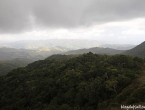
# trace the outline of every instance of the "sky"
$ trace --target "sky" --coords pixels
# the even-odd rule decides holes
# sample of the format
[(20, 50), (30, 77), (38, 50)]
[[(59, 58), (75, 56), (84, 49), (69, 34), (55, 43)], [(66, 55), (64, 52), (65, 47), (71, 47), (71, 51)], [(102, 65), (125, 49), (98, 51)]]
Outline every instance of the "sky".
[(0, 0), (0, 42), (9, 42), (23, 40), (34, 40), (57, 39), (84, 39), (102, 41), (112, 42), (113, 43), (138, 44), (145, 41), (145, 0)]

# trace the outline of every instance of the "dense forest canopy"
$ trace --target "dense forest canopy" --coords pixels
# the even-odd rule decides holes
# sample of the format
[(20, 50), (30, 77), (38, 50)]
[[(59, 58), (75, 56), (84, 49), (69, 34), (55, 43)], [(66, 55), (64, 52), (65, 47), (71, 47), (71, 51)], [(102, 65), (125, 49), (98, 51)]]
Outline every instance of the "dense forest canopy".
[(136, 57), (129, 56), (123, 55), (117, 55), (111, 56), (94, 54), (90, 52), (90, 53), (85, 54), (73, 57), (64, 55), (56, 55), (48, 58), (44, 60), (36, 61), (32, 63), (25, 67), (20, 68), (13, 70), (8, 74), (6, 76), (0, 77), (0, 109), (3, 110), (116, 110), (120, 109), (121, 104), (145, 104), (145, 88), (142, 86), (145, 84), (144, 79), (144, 59)]
[(0, 76), (8, 74), (9, 71), (10, 73), (10, 71), (19, 67), (23, 67), (28, 66), (26, 65), (33, 62), (33, 61), (29, 59), (24, 59), (16, 58), (18, 59), (8, 60), (0, 60)]

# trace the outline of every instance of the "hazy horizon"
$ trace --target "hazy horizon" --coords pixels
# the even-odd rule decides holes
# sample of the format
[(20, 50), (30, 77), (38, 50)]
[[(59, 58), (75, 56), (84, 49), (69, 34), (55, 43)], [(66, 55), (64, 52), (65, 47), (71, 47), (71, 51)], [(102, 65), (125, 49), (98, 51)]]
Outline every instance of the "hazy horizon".
[(38, 0), (15, 0), (11, 1), (7, 0), (1, 0), (0, 3), (1, 10), (0, 11), (0, 43), (5, 42), (10, 42), (26, 40), (38, 40), (61, 39), (79, 39), (100, 41), (116, 43), (121, 44), (132, 44), (137, 45), (144, 41), (145, 41), (145, 16), (144, 12), (145, 8), (145, 0), (129, 0), (125, 1), (119, 0), (110, 0), (112, 1), (104, 0), (102, 1), (98, 0), (81, 0), (77, 1), (71, 0), (42, 0), (44, 1)]

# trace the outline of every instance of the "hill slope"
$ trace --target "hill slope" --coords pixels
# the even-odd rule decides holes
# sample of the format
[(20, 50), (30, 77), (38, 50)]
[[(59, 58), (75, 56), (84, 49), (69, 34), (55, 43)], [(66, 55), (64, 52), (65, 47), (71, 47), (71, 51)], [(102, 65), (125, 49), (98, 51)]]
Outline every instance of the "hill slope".
[(65, 51), (65, 48), (63, 51), (63, 48), (59, 47), (54, 47), (50, 48), (43, 48), (35, 50), (20, 49), (8, 48), (0, 48), (0, 75), (4, 75), (8, 73), (9, 71), (18, 67), (22, 67), (28, 65), (26, 64), (32, 63), (32, 62), (37, 60), (44, 59), (49, 56), (53, 54), (61, 53)]
[[(141, 81), (140, 77), (144, 75), (143, 73), (144, 69), (144, 61), (140, 58), (122, 55), (109, 56), (105, 55), (100, 55), (89, 53), (74, 58), (70, 58), (65, 60), (57, 60), (53, 58), (48, 58), (45, 60), (37, 61), (28, 65), (27, 67), (16, 69), (12, 71), (7, 75), (3, 77), (0, 77), (0, 97), (0, 110), (11, 110), (15, 109), (22, 110), (30, 109), (35, 110), (80, 110), (107, 110), (111, 110), (116, 107), (116, 110), (120, 109), (120, 104), (145, 104), (144, 85), (141, 87), (137, 81)], [(135, 84), (137, 85), (134, 87), (129, 87), (134, 85)], [(142, 93), (142, 96), (138, 95)], [(140, 89), (135, 89), (138, 87)]]
[(33, 60), (28, 59), (30, 60), (26, 59), (15, 59), (13, 60), (0, 60), (0, 76), (3, 75), (5, 75), (10, 71), (19, 67), (24, 67), (28, 64), (33, 62)]
[(82, 54), (90, 52), (97, 54), (106, 54), (110, 55), (119, 54), (123, 52), (123, 50), (117, 50), (109, 48), (105, 48), (95, 47), (94, 48), (84, 49), (73, 50), (71, 51), (65, 52), (66, 55), (73, 54)]
[(128, 55), (136, 56), (140, 57), (145, 58), (145, 42), (141, 43), (141, 44), (137, 46), (132, 49), (128, 50), (124, 52), (123, 53), (123, 54)]

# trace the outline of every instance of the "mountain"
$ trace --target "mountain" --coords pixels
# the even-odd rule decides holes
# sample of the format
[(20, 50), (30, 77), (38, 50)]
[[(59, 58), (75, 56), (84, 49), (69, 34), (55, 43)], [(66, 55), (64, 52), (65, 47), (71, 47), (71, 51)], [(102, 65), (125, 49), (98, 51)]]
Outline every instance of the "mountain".
[(3, 110), (49, 110), (119, 110), (122, 105), (145, 105), (145, 90), (144, 86), (145, 82), (144, 80), (145, 76), (144, 72), (145, 70), (144, 66), (145, 62), (142, 58), (135, 57), (123, 55), (117, 55), (111, 56), (94, 54), (90, 52), (90, 53), (85, 54), (74, 57), (69, 58), (64, 55), (56, 55), (48, 58), (44, 60), (36, 61), (32, 63), (25, 67), (16, 69), (10, 72), (6, 76), (0, 77), (0, 109)]
[(110, 48), (118, 50), (128, 50), (133, 48), (137, 45), (129, 44), (104, 44), (100, 45), (100, 47), (109, 48)]
[(6, 74), (11, 70), (22, 66), (26, 66), (28, 63), (32, 63), (33, 61), (40, 60), (47, 58), (48, 56), (52, 55), (54, 56), (51, 56), (52, 60), (53, 58), (63, 59), (61, 58), (66, 59), (71, 58), (79, 55), (70, 55), (66, 57), (64, 55), (62, 58), (62, 56), (59, 58), (58, 56), (60, 55), (53, 55), (54, 54), (81, 54), (91, 52), (99, 54), (118, 54), (122, 52), (121, 50), (118, 50), (106, 48), (99, 48), (99, 47), (87, 49), (81, 49), (73, 51), (69, 51), (65, 53), (62, 53), (66, 51), (66, 50), (61, 47), (55, 47), (51, 48), (42, 48), (34, 50), (22, 49), (6, 48), (0, 48), (0, 60), (3, 60), (1, 61), (0, 62), (0, 75), (4, 75)]
[(51, 39), (47, 40), (31, 40), (19, 41), (8, 43), (6, 43), (0, 44), (0, 47), (16, 48), (19, 49), (31, 49), (33, 50), (41, 48), (47, 48), (58, 47), (62, 47), (63, 49), (70, 50), (84, 48), (89, 48), (97, 46), (101, 45), (100, 44), (100, 42), (91, 40), (87, 40), (71, 39)]
[(75, 50), (84, 48), (101, 47), (106, 48), (110, 48), (118, 50), (126, 50), (130, 49), (134, 47), (134, 45), (130, 44), (121, 44), (111, 43), (103, 41), (89, 40), (73, 39), (51, 39), (47, 40), (31, 40), (17, 41), (9, 43), (0, 43), (0, 47), (14, 48), (19, 49), (27, 49), (36, 50), (42, 48), (48, 48), (57, 47), (61, 47), (67, 51), (68, 50)]
[(37, 60), (41, 60), (44, 59), (53, 54), (57, 54), (60, 53), (65, 52), (65, 48), (64, 51), (62, 47), (53, 47), (51, 48), (43, 48), (35, 50), (22, 49), (6, 48), (0, 48), (0, 75), (6, 75), (10, 70), (15, 69), (19, 67), (23, 67), (30, 63), (31, 63)]
[(140, 57), (145, 58), (145, 42), (142, 42), (142, 43), (138, 45), (132, 49), (128, 50), (124, 52), (123, 53), (123, 54), (128, 55), (136, 56)]
[(105, 48), (95, 47), (93, 48), (85, 49), (81, 49), (69, 51), (64, 53), (64, 54), (68, 55), (73, 54), (82, 54), (90, 52), (98, 54), (106, 54), (110, 55), (119, 54), (123, 52), (123, 50), (117, 50), (109, 48)]

